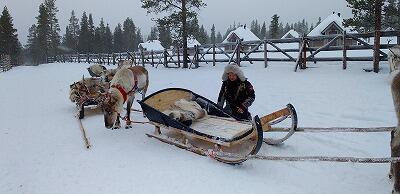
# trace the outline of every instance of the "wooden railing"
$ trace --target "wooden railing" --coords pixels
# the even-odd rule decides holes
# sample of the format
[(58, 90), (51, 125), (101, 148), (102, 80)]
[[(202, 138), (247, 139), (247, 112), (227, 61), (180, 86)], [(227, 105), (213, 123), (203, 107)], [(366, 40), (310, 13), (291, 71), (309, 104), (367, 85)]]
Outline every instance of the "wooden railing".
[[(347, 61), (373, 61), (373, 56), (349, 56), (347, 51), (352, 50), (372, 50), (374, 46), (363, 39), (368, 38), (373, 38), (375, 33), (344, 33), (341, 34), (318, 36), (303, 36), (299, 38), (277, 39), (268, 39), (260, 41), (238, 41), (234, 43), (204, 44), (190, 48), (188, 60), (190, 64), (189, 68), (197, 68), (200, 63), (212, 63), (214, 67), (217, 62), (234, 62), (239, 65), (244, 61), (252, 63), (255, 61), (264, 61), (265, 67), (267, 67), (269, 61), (284, 62), (294, 62), (295, 66), (295, 71), (298, 69), (305, 69), (308, 61), (316, 62), (321, 61), (342, 61), (343, 65), (343, 69), (347, 69)], [(49, 61), (60, 62), (94, 63), (111, 64), (116, 64), (120, 60), (130, 59), (134, 60), (136, 65), (150, 65), (157, 67), (161, 64), (166, 67), (181, 67), (182, 61), (182, 49), (178, 48), (168, 49), (158, 51), (145, 51), (105, 54), (78, 54), (60, 55), (55, 57), (49, 58)], [(397, 43), (399, 43), (400, 31), (382, 31), (380, 37), (397, 37)], [(327, 51), (342, 51), (341, 56), (321, 57), (319, 54)], [(381, 42), (380, 49), (387, 49), (395, 45), (394, 43), (385, 43)], [(379, 49), (380, 56), (380, 60), (387, 60), (387, 54)], [(298, 44), (297, 48), (282, 48), (289, 43)], [(271, 53), (280, 53), (285, 57), (273, 57)], [(258, 56), (253, 56), (257, 53), (263, 53), (262, 57)], [(324, 44), (315, 45), (316, 42)]]

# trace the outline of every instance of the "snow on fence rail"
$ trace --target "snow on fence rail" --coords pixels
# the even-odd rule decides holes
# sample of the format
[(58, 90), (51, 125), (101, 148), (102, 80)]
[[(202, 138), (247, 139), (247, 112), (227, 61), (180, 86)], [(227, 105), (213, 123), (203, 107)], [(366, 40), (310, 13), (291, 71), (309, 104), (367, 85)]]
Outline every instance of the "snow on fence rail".
[[(294, 62), (295, 66), (295, 72), (298, 68), (305, 69), (308, 61), (316, 62), (321, 61), (343, 61), (343, 69), (347, 69), (347, 61), (373, 61), (373, 56), (350, 56), (347, 51), (360, 50), (373, 50), (373, 45), (368, 43), (365, 39), (374, 38), (374, 32), (348, 34), (345, 32), (342, 34), (315, 36), (305, 36), (298, 38), (274, 39), (268, 39), (260, 41), (239, 41), (232, 43), (208, 44), (196, 46), (193, 48), (189, 48), (189, 55), (188, 60), (190, 64), (190, 68), (197, 68), (200, 63), (212, 63), (214, 67), (217, 62), (235, 62), (240, 65), (243, 60), (252, 63), (255, 61), (264, 61), (265, 67), (267, 67), (269, 61), (284, 62)], [(161, 64), (166, 67), (180, 67), (182, 62), (182, 49), (178, 47), (171, 49), (167, 49), (159, 51), (143, 51), (107, 54), (68, 54), (51, 57), (48, 60), (52, 62), (77, 62), (111, 64), (115, 64), (120, 60), (124, 60), (129, 59), (134, 60), (137, 65), (148, 65), (157, 66)], [(389, 49), (396, 44), (385, 43), (381, 43), (379, 53), (379, 60), (387, 60), (387, 54), (380, 49)], [(396, 37), (397, 43), (400, 43), (400, 31), (381, 31), (381, 37)], [(320, 53), (329, 51), (342, 51), (341, 56), (320, 56)], [(262, 57), (254, 55), (257, 53), (263, 53)], [(274, 57), (274, 53), (279, 53), (280, 57)], [(291, 43), (292, 47), (287, 48)]]

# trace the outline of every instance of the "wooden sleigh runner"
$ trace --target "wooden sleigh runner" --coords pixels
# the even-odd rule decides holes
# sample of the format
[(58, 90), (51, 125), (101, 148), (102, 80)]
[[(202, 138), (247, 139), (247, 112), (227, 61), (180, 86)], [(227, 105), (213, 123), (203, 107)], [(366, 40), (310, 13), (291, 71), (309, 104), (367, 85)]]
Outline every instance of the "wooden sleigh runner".
[[(263, 142), (274, 145), (282, 143), (294, 133), (297, 127), (297, 116), (294, 107), (290, 104), (285, 108), (260, 118), (256, 115), (252, 121), (241, 121), (226, 112), (220, 107), (213, 102), (189, 90), (178, 88), (169, 88), (158, 91), (139, 102), (145, 115), (149, 120), (151, 124), (155, 126), (155, 131), (146, 135), (157, 139), (161, 141), (204, 156), (210, 156), (218, 161), (230, 164), (238, 164), (247, 160), (248, 156), (257, 154), (261, 147)], [(189, 123), (178, 121), (163, 113), (167, 109), (174, 105), (174, 103), (182, 99), (195, 102), (203, 109), (207, 112), (207, 116)], [(265, 132), (269, 131), (276, 124), (288, 119), (292, 122), (289, 125), (288, 133), (282, 138), (275, 139), (269, 138), (263, 138)]]

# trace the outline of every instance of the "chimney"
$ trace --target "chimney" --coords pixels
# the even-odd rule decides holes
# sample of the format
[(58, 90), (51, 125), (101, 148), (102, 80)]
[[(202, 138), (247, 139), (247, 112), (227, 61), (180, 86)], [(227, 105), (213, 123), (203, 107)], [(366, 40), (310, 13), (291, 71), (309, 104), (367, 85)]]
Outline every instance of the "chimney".
[(340, 17), (341, 17), (341, 15), (338, 11), (337, 15)]

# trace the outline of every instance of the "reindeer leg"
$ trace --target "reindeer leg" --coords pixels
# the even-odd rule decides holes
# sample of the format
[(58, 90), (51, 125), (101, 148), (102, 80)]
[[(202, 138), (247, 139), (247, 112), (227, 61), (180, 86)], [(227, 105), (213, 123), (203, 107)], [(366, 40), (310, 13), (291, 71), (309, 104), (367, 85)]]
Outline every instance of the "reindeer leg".
[[(147, 79), (145, 88), (143, 89), (141, 95), (142, 93), (142, 100), (145, 98), (148, 87), (148, 81), (149, 83), (148, 79)], [(144, 112), (143, 113), (143, 117), (147, 118), (146, 117), (146, 116)]]
[(131, 109), (135, 96), (133, 95), (130, 97), (129, 98), (127, 102), (127, 109), (126, 120), (126, 124), (125, 128), (128, 129), (128, 128), (132, 128), (131, 124), (130, 115)]
[(120, 114), (118, 114), (115, 124), (112, 129), (119, 129), (121, 125), (120, 122)]

